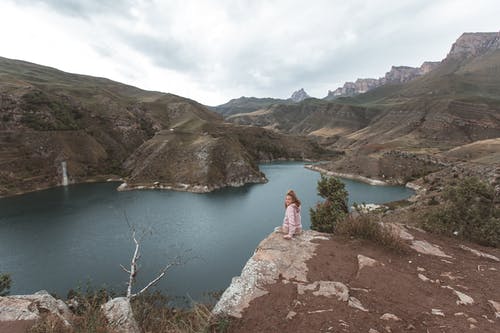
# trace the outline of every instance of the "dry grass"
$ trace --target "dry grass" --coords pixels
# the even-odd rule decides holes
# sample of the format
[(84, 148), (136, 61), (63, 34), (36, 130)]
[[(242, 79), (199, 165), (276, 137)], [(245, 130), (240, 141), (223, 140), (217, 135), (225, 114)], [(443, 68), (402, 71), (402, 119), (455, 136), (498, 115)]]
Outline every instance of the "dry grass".
[(388, 249), (401, 253), (406, 253), (409, 251), (405, 241), (400, 238), (390, 227), (386, 227), (377, 221), (377, 217), (375, 215), (367, 214), (361, 214), (355, 217), (351, 213), (347, 218), (337, 223), (336, 234), (369, 240)]
[[(194, 304), (190, 309), (177, 309), (170, 306), (168, 297), (158, 292), (138, 296), (132, 303), (133, 313), (141, 332), (160, 333), (225, 333), (229, 325), (229, 319), (224, 317), (216, 317), (212, 315), (210, 306), (201, 304)], [(106, 319), (100, 310), (101, 305), (106, 302), (108, 294), (104, 289), (90, 294), (73, 296), (78, 302), (78, 307), (74, 310), (74, 316), (71, 327), (65, 327), (59, 319), (49, 314), (43, 316), (27, 333), (113, 333), (114, 331), (108, 327)]]
[(212, 316), (210, 306), (202, 304), (195, 304), (189, 309), (176, 309), (168, 306), (168, 298), (160, 293), (153, 293), (138, 297), (132, 303), (133, 310), (136, 319), (143, 332), (168, 333), (205, 333), (226, 332), (229, 322), (228, 318), (216, 317)]

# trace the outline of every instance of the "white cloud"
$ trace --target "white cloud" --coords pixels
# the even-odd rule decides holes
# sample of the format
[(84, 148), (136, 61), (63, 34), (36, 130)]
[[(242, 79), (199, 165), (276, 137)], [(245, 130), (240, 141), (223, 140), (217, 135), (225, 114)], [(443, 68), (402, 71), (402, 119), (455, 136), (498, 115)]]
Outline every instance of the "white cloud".
[(277, 0), (263, 1), (153, 1), (143, 0), (109, 1), (45, 0), (34, 2), (4, 1), (0, 6), (0, 28), (3, 32), (1, 56), (21, 59), (55, 67), (66, 71), (106, 77), (143, 88), (174, 93), (211, 105), (224, 103), (231, 98), (242, 96), (268, 96), (284, 98), (289, 96), (293, 90), (303, 87), (313, 96), (321, 97), (344, 82), (361, 77), (380, 77), (393, 65), (419, 65), (426, 60), (440, 60), (445, 56), (453, 41), (466, 31), (499, 31), (496, 13), (500, 12), (500, 2), (491, 0), (453, 1), (408, 0), (404, 1), (344, 1), (318, 0), (310, 2)]

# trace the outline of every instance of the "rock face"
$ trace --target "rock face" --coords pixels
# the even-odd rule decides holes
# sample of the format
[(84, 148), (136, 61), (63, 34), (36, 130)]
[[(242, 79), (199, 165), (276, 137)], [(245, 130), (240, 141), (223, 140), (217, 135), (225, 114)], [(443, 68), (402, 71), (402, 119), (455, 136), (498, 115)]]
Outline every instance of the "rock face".
[[(184, 187), (201, 192), (207, 192), (228, 185), (239, 186), (249, 183), (266, 182), (265, 176), (258, 169), (251, 157), (237, 141), (232, 141), (227, 137), (220, 137), (216, 138), (210, 135), (186, 134), (179, 136), (169, 131), (161, 131), (154, 138), (141, 145), (124, 163), (124, 168), (129, 173), (128, 182), (140, 186), (144, 184), (151, 185), (152, 180), (157, 180), (155, 186), (171, 186), (176, 189), (180, 189)], [(197, 189), (193, 184), (199, 184)], [(165, 165), (170, 165), (166, 169)], [(153, 179), (150, 175), (155, 175)]]
[(305, 230), (301, 235), (295, 237), (290, 241), (283, 239), (282, 234), (278, 232), (274, 232), (261, 242), (257, 248), (254, 254), (248, 261), (242, 271), (241, 276), (233, 278), (231, 285), (227, 288), (214, 308), (212, 313), (219, 314), (224, 314), (236, 317), (240, 317), (243, 310), (247, 307), (252, 300), (268, 293), (265, 286), (276, 282), (280, 277), (284, 279), (307, 282), (307, 267), (304, 262), (312, 257), (318, 244), (313, 242), (315, 240), (324, 240), (328, 239), (324, 234), (309, 230)]
[(500, 32), (491, 32), (487, 33), (465, 33), (461, 35), (453, 45), (446, 59), (460, 59), (473, 57), (481, 55), (485, 53), (500, 49)]
[(333, 100), (340, 97), (350, 97), (367, 92), (375, 88), (388, 84), (398, 84), (405, 83), (428, 73), (439, 66), (440, 62), (433, 62), (425, 61), (420, 67), (398, 66), (392, 66), (391, 70), (385, 74), (385, 76), (378, 79), (369, 78), (365, 79), (358, 79), (354, 82), (346, 82), (343, 87), (339, 87), (333, 91), (329, 91), (327, 96), (323, 99), (328, 100)]
[(339, 97), (347, 97), (354, 96), (361, 93), (364, 93), (381, 85), (380, 84), (378, 79), (373, 79), (367, 78), (369, 79), (358, 79), (354, 82), (346, 82), (343, 86), (338, 88), (333, 91), (328, 91), (328, 95), (324, 98), (327, 100), (332, 100)]
[(72, 315), (67, 305), (62, 300), (57, 300), (45, 291), (40, 291), (32, 295), (20, 295), (0, 297), (0, 322), (17, 321), (31, 321), (39, 319), (42, 313), (49, 313), (60, 319), (63, 324), (67, 326), (70, 325)]
[(106, 318), (107, 318), (109, 325), (112, 329), (118, 333), (140, 333), (140, 330), (136, 321), (133, 315), (132, 309), (128, 300), (124, 297), (118, 297), (120, 298), (115, 298), (102, 305), (102, 309)]
[(310, 98), (310, 97), (305, 91), (302, 87), (300, 90), (296, 91), (291, 95), (290, 100), (297, 103), (302, 101), (305, 99)]
[[(405, 233), (399, 233), (408, 245), (418, 242), (425, 251), (419, 253), (419, 248), (404, 254), (394, 252), (370, 242), (333, 235), (327, 240), (319, 242), (312, 257), (305, 263), (306, 274), (287, 273), (288, 267), (301, 268), (296, 262), (306, 258), (293, 258), (298, 247), (311, 245), (299, 238), (284, 243), (279, 234), (269, 236), (261, 245), (252, 259), (258, 261), (257, 254), (261, 253), (266, 267), (272, 267), (270, 274), (255, 269), (244, 278), (257, 284), (251, 304), (238, 314), (241, 318), (231, 320), (230, 331), (235, 333), (258, 332), (410, 332), (429, 332), (437, 328), (451, 332), (467, 332), (472, 326), (481, 332), (497, 332), (500, 314), (499, 263), (491, 258), (499, 255), (499, 249), (480, 247), (488, 256), (475, 254), (460, 247), (455, 240), (426, 233), (408, 225)], [(252, 288), (238, 288), (244, 292), (232, 294), (233, 304)], [(288, 249), (292, 256), (285, 254)], [(223, 311), (219, 313), (233, 314)], [(404, 228), (400, 225), (396, 229)], [(434, 252), (438, 248), (441, 252)]]

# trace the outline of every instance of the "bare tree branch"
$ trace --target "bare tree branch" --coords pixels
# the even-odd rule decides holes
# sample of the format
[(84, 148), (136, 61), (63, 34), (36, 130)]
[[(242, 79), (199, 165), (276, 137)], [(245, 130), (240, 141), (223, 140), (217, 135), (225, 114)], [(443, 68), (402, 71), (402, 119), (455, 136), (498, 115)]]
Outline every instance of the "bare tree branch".
[(137, 293), (136, 293), (130, 296), (132, 297), (135, 297), (143, 293), (149, 288), (154, 285), (165, 275), (167, 270), (171, 267), (178, 264), (178, 262), (174, 262), (176, 263), (171, 263), (169, 264), (161, 270), (160, 274), (153, 280), (147, 284), (144, 288)]
[(129, 300), (132, 296), (132, 287), (137, 271), (137, 261), (140, 257), (139, 250), (140, 245), (136, 238), (136, 233), (134, 230), (133, 233), (132, 237), (136, 245), (133, 257), (132, 258), (130, 270), (129, 275), (129, 281), (127, 290), (127, 294), (126, 296)]
[(120, 266), (126, 273), (131, 274), (131, 272), (122, 265), (120, 263)]
[(129, 301), (134, 297), (138, 296), (147, 291), (151, 287), (158, 283), (166, 274), (167, 272), (172, 266), (181, 264), (180, 256), (177, 256), (175, 260), (167, 265), (159, 272), (158, 276), (149, 282), (146, 286), (136, 293), (132, 293), (132, 289), (135, 282), (136, 276), (139, 270), (138, 266), (138, 262), (141, 257), (140, 248), (140, 244), (145, 236), (153, 233), (151, 225), (148, 229), (143, 229), (138, 238), (137, 237), (136, 229), (130, 222), (126, 211), (123, 211), (124, 218), (129, 228), (132, 232), (132, 238), (134, 242), (135, 246), (134, 254), (133, 254), (130, 265), (130, 269), (128, 269), (122, 265), (120, 266), (125, 272), (129, 274), (129, 281), (128, 281), (126, 297)]

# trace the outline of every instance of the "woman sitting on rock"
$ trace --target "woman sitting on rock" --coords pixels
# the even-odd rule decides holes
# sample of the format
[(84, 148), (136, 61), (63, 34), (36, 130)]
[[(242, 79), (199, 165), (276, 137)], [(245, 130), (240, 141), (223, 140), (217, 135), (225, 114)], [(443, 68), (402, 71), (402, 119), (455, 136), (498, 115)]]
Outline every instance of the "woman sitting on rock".
[(282, 227), (282, 232), (286, 234), (282, 237), (286, 239), (291, 239), (295, 235), (299, 235), (302, 231), (301, 218), (300, 214), (300, 210), (301, 203), (297, 196), (293, 190), (289, 190), (286, 195), (285, 200), (285, 215)]

